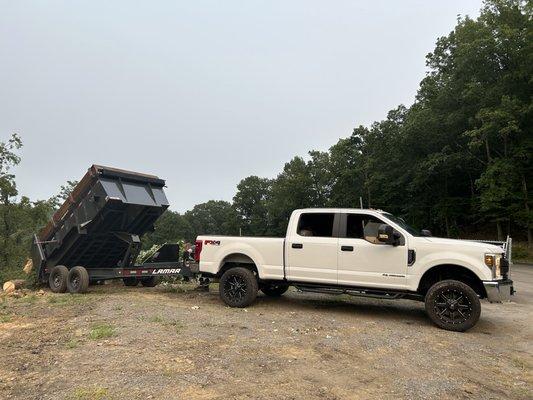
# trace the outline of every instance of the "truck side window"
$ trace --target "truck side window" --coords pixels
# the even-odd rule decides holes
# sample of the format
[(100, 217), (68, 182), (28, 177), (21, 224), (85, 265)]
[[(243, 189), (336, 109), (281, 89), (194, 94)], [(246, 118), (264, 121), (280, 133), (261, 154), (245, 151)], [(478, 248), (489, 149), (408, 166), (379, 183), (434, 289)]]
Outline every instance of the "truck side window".
[(328, 237), (333, 237), (334, 213), (305, 213), (300, 215), (297, 231), (298, 235), (303, 236)]
[(347, 214), (347, 223), (346, 238), (357, 238), (366, 240), (374, 244), (384, 244), (377, 240), (377, 234), (379, 226), (384, 223), (384, 222), (373, 216), (362, 214)]

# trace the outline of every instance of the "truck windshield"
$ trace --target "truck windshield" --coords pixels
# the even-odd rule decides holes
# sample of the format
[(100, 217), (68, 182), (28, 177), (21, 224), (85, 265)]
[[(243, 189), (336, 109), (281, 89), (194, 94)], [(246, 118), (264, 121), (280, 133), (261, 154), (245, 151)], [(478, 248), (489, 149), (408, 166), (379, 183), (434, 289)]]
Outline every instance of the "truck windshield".
[(389, 213), (383, 213), (384, 216), (390, 220), (398, 225), (409, 233), (414, 236), (422, 236), (422, 235), (419, 230), (416, 229), (408, 225), (402, 218), (398, 217), (395, 216)]

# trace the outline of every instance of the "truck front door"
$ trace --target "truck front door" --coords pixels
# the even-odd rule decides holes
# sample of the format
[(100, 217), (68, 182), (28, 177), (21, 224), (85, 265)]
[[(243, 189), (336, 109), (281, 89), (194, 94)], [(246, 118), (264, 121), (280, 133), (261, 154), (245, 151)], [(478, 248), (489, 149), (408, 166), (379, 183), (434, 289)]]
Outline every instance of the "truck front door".
[(406, 280), (408, 252), (405, 237), (401, 233), (400, 244), (396, 246), (385, 244), (377, 240), (377, 233), (379, 225), (385, 222), (373, 215), (362, 213), (342, 213), (338, 253), (338, 283), (343, 285), (358, 286), (369, 286), (387, 288), (401, 288), (406, 286)]
[(287, 278), (292, 281), (336, 284), (337, 280), (338, 234), (337, 236), (340, 215), (333, 212), (307, 212), (300, 214), (298, 222), (288, 234), (286, 242)]

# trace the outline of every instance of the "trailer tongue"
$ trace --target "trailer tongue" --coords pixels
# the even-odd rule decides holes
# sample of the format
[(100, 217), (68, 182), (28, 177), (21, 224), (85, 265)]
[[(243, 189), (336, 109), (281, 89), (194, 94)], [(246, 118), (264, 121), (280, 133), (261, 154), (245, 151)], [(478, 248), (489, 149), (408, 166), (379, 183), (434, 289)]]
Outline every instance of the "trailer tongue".
[(126, 285), (135, 285), (140, 282), (147, 286), (153, 286), (156, 282), (156, 277), (164, 275), (174, 275), (193, 276), (188, 264), (179, 263), (179, 246), (175, 244), (163, 245), (150, 259), (137, 266), (135, 262), (141, 248), (140, 238), (144, 233), (153, 231), (155, 222), (169, 206), (164, 190), (165, 181), (155, 176), (96, 165), (92, 165), (50, 221), (38, 234), (34, 235), (31, 254), (40, 282), (48, 282), (53, 291), (63, 292), (67, 289), (72, 292), (82, 292), (86, 290), (89, 281), (123, 278)]

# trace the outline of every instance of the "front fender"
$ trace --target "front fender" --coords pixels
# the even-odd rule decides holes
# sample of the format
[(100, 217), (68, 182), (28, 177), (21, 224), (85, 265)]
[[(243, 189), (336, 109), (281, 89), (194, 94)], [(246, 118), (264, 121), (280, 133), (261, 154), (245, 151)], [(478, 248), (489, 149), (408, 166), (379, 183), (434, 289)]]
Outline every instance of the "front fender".
[(451, 252), (440, 252), (429, 254), (421, 259), (416, 261), (412, 268), (414, 269), (410, 275), (409, 273), (409, 281), (408, 285), (411, 290), (417, 290), (419, 284), (421, 279), (426, 272), (432, 268), (441, 265), (455, 265), (463, 267), (471, 271), (482, 281), (492, 279), (492, 271), (483, 264), (482, 265), (482, 260), (470, 255), (462, 254), (459, 257), (457, 253)]

